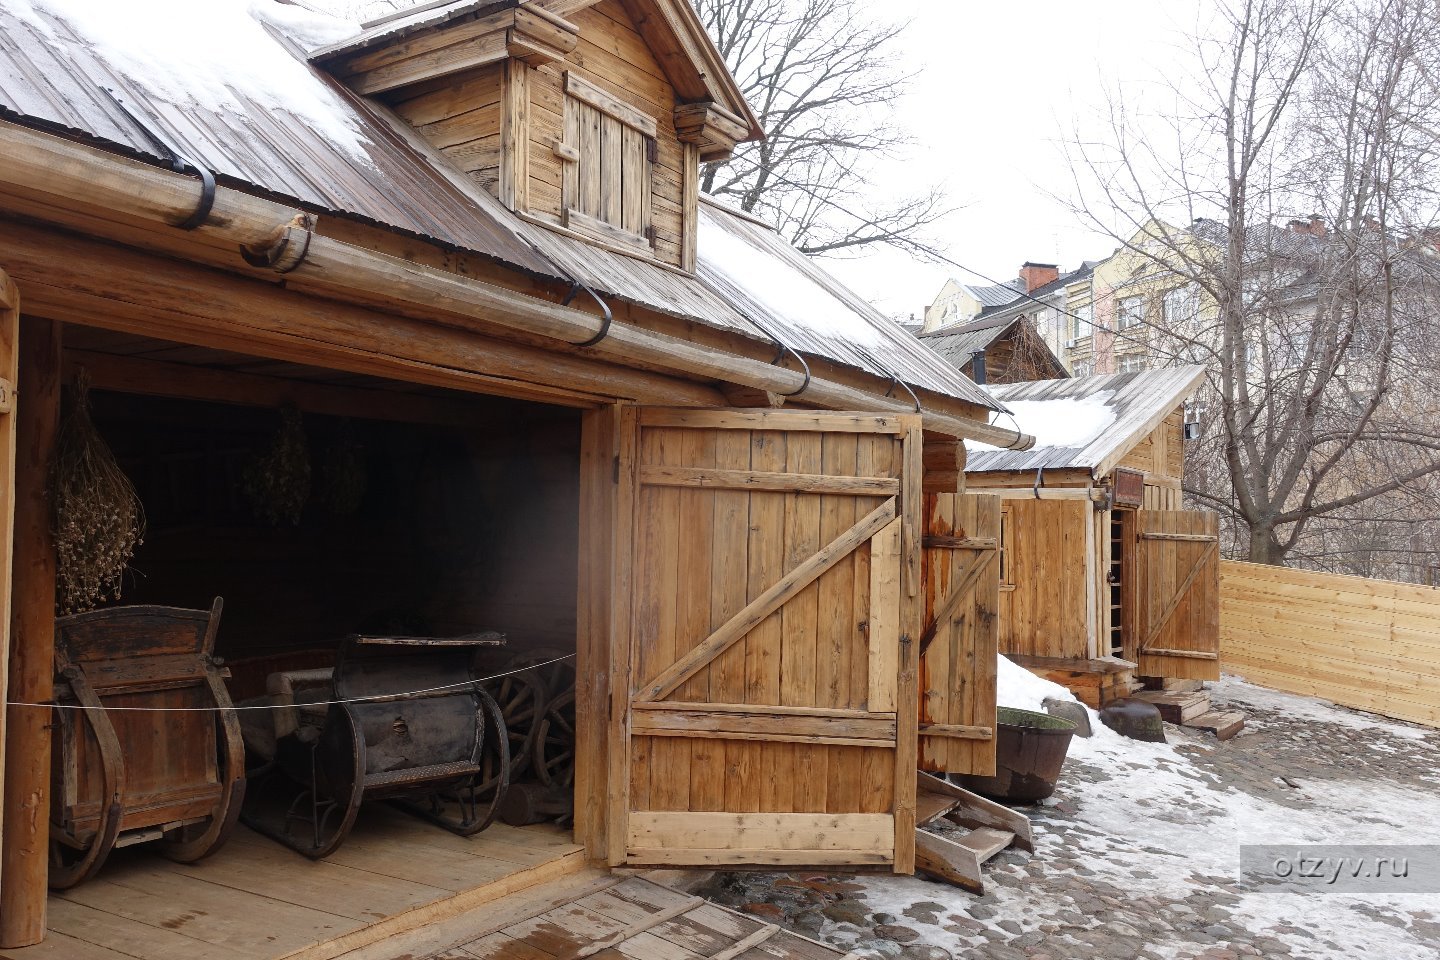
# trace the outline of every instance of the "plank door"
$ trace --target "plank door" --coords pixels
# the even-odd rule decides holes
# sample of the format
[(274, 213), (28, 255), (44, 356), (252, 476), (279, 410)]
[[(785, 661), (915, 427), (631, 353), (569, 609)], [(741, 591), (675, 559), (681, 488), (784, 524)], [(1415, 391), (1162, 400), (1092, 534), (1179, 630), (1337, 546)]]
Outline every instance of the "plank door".
[(878, 867), (913, 872), (917, 705), (913, 638), (920, 628), (920, 430), (918, 418), (801, 411), (640, 409), (636, 428), (628, 718), (622, 863), (657, 866), (747, 866)]
[(1001, 502), (997, 496), (981, 495), (932, 494), (924, 497), (924, 616), (919, 651), (919, 768), (928, 772), (986, 775), (994, 774), (997, 658), (999, 650), (999, 617)]
[(1124, 576), (1125, 658), (1138, 663), (1137, 675), (1202, 680), (1219, 680), (1219, 584), (1218, 515), (1206, 512), (1138, 510), (1127, 517), (1127, 527), (1134, 532), (1126, 539), (1127, 557)]

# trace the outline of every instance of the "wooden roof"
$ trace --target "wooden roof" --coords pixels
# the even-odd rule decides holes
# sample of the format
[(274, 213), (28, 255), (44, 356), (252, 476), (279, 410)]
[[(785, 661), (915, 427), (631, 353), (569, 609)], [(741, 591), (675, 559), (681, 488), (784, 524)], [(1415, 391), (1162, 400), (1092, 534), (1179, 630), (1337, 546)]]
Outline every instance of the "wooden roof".
[[(1198, 388), (1204, 377), (1204, 366), (1187, 365), (1081, 378), (1026, 382), (989, 386), (989, 392), (1011, 409), (1020, 430), (1038, 435), (1034, 448), (1022, 451), (1001, 450), (981, 444), (968, 444), (966, 473), (1035, 472), (1040, 469), (1087, 468), (1095, 478), (1102, 477)], [(1075, 415), (1083, 405), (1085, 416)]]

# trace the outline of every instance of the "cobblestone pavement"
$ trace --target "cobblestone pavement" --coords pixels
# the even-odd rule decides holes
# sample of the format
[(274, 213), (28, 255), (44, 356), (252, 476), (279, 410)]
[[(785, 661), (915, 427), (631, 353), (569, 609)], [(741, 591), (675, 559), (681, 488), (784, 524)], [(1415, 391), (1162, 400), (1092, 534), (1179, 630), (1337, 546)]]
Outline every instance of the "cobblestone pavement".
[(1074, 747), (1056, 796), (1029, 811), (1035, 825), (1037, 853), (1005, 852), (986, 865), (986, 895), (973, 897), (945, 884), (907, 877), (718, 874), (702, 893), (864, 956), (927, 960), (966, 957), (1024, 960), (1145, 957), (1154, 960), (1227, 960), (1246, 957), (1383, 958), (1440, 958), (1440, 886), (1432, 894), (1280, 892), (1242, 875), (1237, 862), (1240, 843), (1440, 843), (1440, 733), (1226, 680), (1213, 690), (1215, 704), (1246, 710), (1247, 731), (1227, 742), (1167, 725), (1169, 746), (1124, 741), (1107, 731)]

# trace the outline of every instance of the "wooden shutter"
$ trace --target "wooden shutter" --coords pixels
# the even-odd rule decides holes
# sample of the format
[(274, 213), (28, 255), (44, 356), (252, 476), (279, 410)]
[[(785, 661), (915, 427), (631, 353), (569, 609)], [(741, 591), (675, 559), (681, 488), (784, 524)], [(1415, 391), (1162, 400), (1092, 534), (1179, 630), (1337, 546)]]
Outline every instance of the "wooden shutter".
[(659, 866), (892, 866), (898, 872), (913, 872), (916, 745), (915, 649), (921, 614), (919, 527), (921, 435), (918, 418), (820, 412), (640, 409), (635, 459), (629, 649), (630, 677), (624, 736), (626, 774), (616, 786), (624, 792), (623, 863)]
[(1001, 502), (996, 496), (942, 494), (925, 496), (924, 575), (925, 609), (920, 646), (919, 711), (919, 767), (929, 772), (993, 774), (1000, 572)]
[(567, 73), (564, 109), (565, 146), (574, 160), (565, 164), (562, 186), (563, 225), (592, 237), (647, 253), (651, 252), (653, 172), (652, 153), (656, 145), (657, 127), (654, 119), (574, 74)]
[(1139, 510), (1126, 520), (1134, 534), (1126, 538), (1127, 555), (1122, 581), (1126, 596), (1123, 606), (1125, 658), (1137, 662), (1139, 675), (1182, 679), (1219, 680), (1219, 584), (1218, 517), (1207, 512)]

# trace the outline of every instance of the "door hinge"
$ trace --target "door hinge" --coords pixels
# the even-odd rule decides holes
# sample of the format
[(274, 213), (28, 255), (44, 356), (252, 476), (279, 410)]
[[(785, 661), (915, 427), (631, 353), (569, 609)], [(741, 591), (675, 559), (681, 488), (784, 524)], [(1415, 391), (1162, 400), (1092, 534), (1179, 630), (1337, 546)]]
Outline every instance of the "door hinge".
[(657, 138), (647, 138), (647, 144), (646, 149), (648, 162), (655, 164), (659, 162), (659, 147)]

